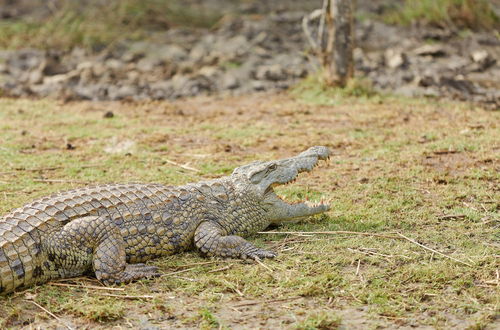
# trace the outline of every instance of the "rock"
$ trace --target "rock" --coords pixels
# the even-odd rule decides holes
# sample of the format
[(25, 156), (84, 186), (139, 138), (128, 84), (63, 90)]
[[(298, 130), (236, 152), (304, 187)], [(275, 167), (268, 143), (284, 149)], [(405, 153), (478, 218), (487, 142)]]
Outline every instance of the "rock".
[(136, 66), (139, 71), (145, 72), (149, 72), (153, 70), (158, 66), (162, 64), (162, 60), (157, 58), (151, 57), (144, 57), (138, 61), (137, 66)]
[(208, 78), (213, 78), (217, 75), (219, 74), (219, 70), (217, 67), (213, 66), (203, 66), (198, 72), (198, 74), (205, 76)]
[(286, 73), (282, 66), (278, 64), (275, 64), (271, 65), (267, 65), (259, 66), (256, 71), (255, 76), (256, 79), (261, 80), (266, 80), (277, 81), (286, 79), (287, 77)]
[(169, 79), (165, 81), (161, 81), (153, 83), (150, 86), (150, 93), (152, 98), (157, 100), (168, 99), (174, 92), (174, 88), (172, 83)]
[(423, 95), (427, 97), (439, 97), (440, 95), (440, 93), (438, 89), (433, 87), (429, 87), (424, 89)]
[(447, 60), (445, 65), (449, 70), (456, 71), (461, 69), (465, 67), (470, 63), (469, 60), (463, 57), (455, 55), (451, 55), (448, 60)]
[(172, 86), (174, 91), (172, 95), (173, 98), (198, 95), (202, 93), (207, 92), (213, 89), (215, 85), (213, 81), (205, 76), (201, 75), (188, 76), (184, 75), (175, 75), (172, 80)]
[(117, 59), (112, 58), (105, 61), (104, 65), (108, 68), (116, 70), (122, 69), (124, 67), (125, 63)]
[(429, 75), (425, 75), (417, 77), (416, 76), (416, 81), (418, 86), (423, 87), (428, 87), (436, 84), (436, 82), (433, 76)]
[(110, 86), (108, 89), (108, 95), (111, 100), (132, 99), (137, 93), (138, 95), (138, 90), (136, 86), (130, 85), (125, 85), (117, 87), (115, 86)]
[(234, 89), (239, 87), (240, 85), (240, 83), (238, 79), (233, 72), (228, 72), (224, 74), (221, 79), (221, 85), (222, 89)]
[(67, 73), (49, 76), (45, 76), (43, 79), (43, 84), (50, 85), (64, 84), (66, 85), (70, 84), (70, 79), (74, 82), (79, 80), (79, 76), (80, 74), (78, 70), (77, 70), (72, 71)]
[(153, 53), (155, 58), (168, 62), (179, 62), (184, 60), (188, 57), (188, 53), (181, 47), (177, 45), (173, 44), (171, 45), (166, 45), (159, 47), (155, 48), (155, 50)]
[(489, 53), (485, 50), (478, 50), (471, 53), (471, 57), (474, 62), (481, 62), (486, 61), (489, 57)]
[(63, 74), (71, 70), (70, 69), (67, 64), (70, 64), (68, 63), (63, 63), (60, 54), (56, 52), (49, 52), (45, 57), (45, 58), (41, 65), (42, 66), (43, 74), (47, 76), (48, 75), (58, 75)]
[(38, 84), (42, 82), (43, 80), (43, 74), (41, 70), (35, 70), (29, 73), (28, 83), (31, 84)]
[(262, 91), (266, 89), (266, 84), (263, 82), (258, 80), (254, 80), (252, 81), (251, 82), (251, 87), (256, 91)]
[(474, 94), (475, 90), (474, 84), (473, 83), (469, 81), (464, 79), (463, 77), (451, 78), (442, 77), (440, 80), (440, 85), (443, 86), (453, 89), (454, 89), (462, 93), (473, 94)]
[(108, 70), (104, 64), (99, 62), (95, 63), (92, 63), (91, 66), (93, 75), (97, 77), (103, 76)]
[(85, 100), (102, 100), (109, 99), (108, 94), (108, 88), (100, 84), (79, 84), (73, 87), (73, 91), (76, 97)]
[(427, 56), (440, 57), (448, 55), (445, 49), (442, 45), (436, 44), (427, 44), (414, 49), (414, 53), (417, 55), (422, 56)]
[(387, 49), (384, 55), (385, 55), (385, 62), (388, 67), (393, 69), (401, 67), (405, 65), (407, 61), (406, 58), (406, 54), (399, 50), (391, 48)]
[(214, 46), (214, 52), (221, 58), (227, 60), (244, 55), (249, 49), (250, 45), (249, 40), (243, 35), (237, 35), (229, 39), (220, 38)]

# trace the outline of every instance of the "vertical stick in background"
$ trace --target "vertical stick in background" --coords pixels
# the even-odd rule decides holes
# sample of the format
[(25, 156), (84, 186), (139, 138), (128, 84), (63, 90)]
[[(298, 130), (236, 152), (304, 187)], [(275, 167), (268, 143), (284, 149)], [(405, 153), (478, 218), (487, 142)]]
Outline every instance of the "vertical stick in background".
[(353, 0), (329, 0), (326, 13), (326, 17), (328, 33), (326, 51), (324, 55), (325, 73), (325, 79), (327, 84), (337, 86), (344, 87), (349, 79), (353, 77), (354, 69), (353, 59), (354, 39)]

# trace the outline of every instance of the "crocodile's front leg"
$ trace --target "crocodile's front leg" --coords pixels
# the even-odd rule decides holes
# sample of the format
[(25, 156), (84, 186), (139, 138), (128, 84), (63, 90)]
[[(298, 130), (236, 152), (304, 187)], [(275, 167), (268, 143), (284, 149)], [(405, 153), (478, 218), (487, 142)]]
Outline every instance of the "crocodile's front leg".
[(44, 248), (47, 252), (50, 265), (59, 273), (60, 277), (70, 277), (80, 275), (89, 270), (93, 270), (97, 278), (106, 283), (126, 283), (148, 277), (159, 276), (157, 268), (152, 266), (147, 266), (143, 264), (126, 264), (125, 242), (118, 227), (107, 217), (97, 216), (86, 216), (72, 221), (64, 226), (61, 230), (50, 235), (47, 239)]
[(197, 248), (204, 253), (210, 256), (215, 256), (239, 258), (245, 259), (248, 258), (254, 259), (261, 258), (272, 258), (277, 255), (273, 252), (262, 249), (255, 246), (241, 237), (233, 235), (225, 236), (223, 230), (218, 224), (204, 220), (197, 228), (195, 232), (194, 241)]

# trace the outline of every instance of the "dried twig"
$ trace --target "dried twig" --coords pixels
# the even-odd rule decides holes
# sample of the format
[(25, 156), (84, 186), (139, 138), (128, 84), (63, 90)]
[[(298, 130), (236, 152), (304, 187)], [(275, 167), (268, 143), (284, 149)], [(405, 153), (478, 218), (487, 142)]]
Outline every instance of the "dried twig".
[(154, 296), (148, 295), (140, 295), (136, 296), (128, 295), (123, 295), (104, 293), (96, 293), (97, 295), (104, 296), (121, 298), (126, 299), (150, 299), (154, 298)]
[(379, 256), (387, 258), (400, 257), (407, 258), (405, 259), (410, 259), (410, 257), (403, 255), (389, 255), (376, 252), (366, 248), (357, 249), (351, 248), (346, 248), (349, 250), (354, 252), (358, 252), (367, 255)]
[(56, 179), (33, 179), (34, 182), (51, 183), (67, 183), (86, 184), (92, 184), (92, 182), (86, 181), (74, 180)]
[[(53, 167), (52, 167), (31, 168), (25, 169), (27, 168), (16, 168), (12, 171), (0, 172), (0, 175), (15, 174), (13, 173), (24, 172), (35, 172), (52, 171), (66, 168), (63, 166), (55, 166)], [(86, 168), (101, 167), (105, 165), (103, 164), (90, 164), (88, 165), (84, 165), (78, 167), (80, 168)]]
[(280, 302), (284, 301), (295, 300), (302, 298), (303, 297), (291, 297), (289, 298), (285, 298), (269, 300), (262, 301), (258, 301), (242, 303), (234, 305), (232, 306), (235, 307), (241, 307), (254, 305), (268, 303)]
[(413, 243), (425, 249), (438, 254), (444, 257), (455, 261), (462, 264), (466, 265), (470, 267), (472, 267), (474, 266), (470, 264), (450, 256), (433, 249), (426, 246), (404, 235), (400, 233), (398, 233), (398, 235), (412, 243)]
[(460, 214), (452, 214), (448, 215), (443, 215), (438, 217), (438, 219), (442, 220), (451, 219), (463, 219), (467, 216), (466, 215)]
[(64, 168), (61, 166), (58, 166), (54, 167), (38, 168), (28, 169), (20, 168), (16, 168), (12, 171), (10, 171), (0, 172), (0, 175), (5, 175), (12, 174), (20, 172), (33, 172), (46, 171), (50, 171), (59, 169)]
[(49, 282), (48, 285), (56, 286), (67, 287), (83, 288), (97, 290), (119, 291), (123, 291), (126, 289), (122, 288), (117, 288), (101, 286), (85, 285), (70, 284), (64, 283), (53, 282)]
[(197, 268), (195, 267), (191, 267), (193, 268), (190, 268), (182, 270), (172, 272), (161, 275), (162, 277), (167, 276), (178, 274), (191, 271)]
[(325, 14), (323, 9), (317, 9), (308, 15), (304, 16), (303, 20), (302, 21), (302, 27), (307, 40), (311, 46), (312, 49), (316, 52), (320, 52), (320, 49), (321, 45), (318, 45), (314, 39), (313, 38), (311, 33), (309, 29), (309, 23), (310, 21), (318, 18)]
[(362, 259), (358, 259), (358, 262), (355, 275), (358, 276), (360, 268), (361, 260)]
[(216, 269), (208, 271), (206, 272), (209, 273), (213, 273), (222, 271), (227, 270), (231, 268), (232, 268), (233, 264), (231, 264), (226, 266), (225, 266), (221, 268)]
[(271, 234), (294, 235), (318, 235), (322, 234), (326, 235), (345, 234), (357, 235), (368, 236), (372, 236), (384, 238), (395, 239), (401, 239), (401, 238), (397, 236), (385, 235), (381, 234), (364, 232), (344, 231), (319, 231), (303, 232), (299, 231), (295, 232), (290, 231), (286, 232), (278, 232), (271, 231), (267, 232), (258, 232), (258, 234)]
[(188, 165), (180, 164), (176, 162), (166, 159), (162, 159), (166, 162), (172, 165), (174, 165), (180, 167), (180, 168), (196, 172), (200, 172), (201, 171), (197, 169), (189, 166)]
[(268, 270), (269, 272), (273, 273), (273, 270), (262, 262), (257, 256), (254, 260), (261, 266)]
[(176, 278), (192, 282), (200, 282), (198, 281), (200, 280), (191, 278), (180, 276), (172, 275), (173, 278)]
[(55, 319), (67, 328), (71, 330), (75, 329), (69, 325), (60, 318), (42, 306), (36, 302), (32, 300), (25, 300), (32, 303), (42, 310)]

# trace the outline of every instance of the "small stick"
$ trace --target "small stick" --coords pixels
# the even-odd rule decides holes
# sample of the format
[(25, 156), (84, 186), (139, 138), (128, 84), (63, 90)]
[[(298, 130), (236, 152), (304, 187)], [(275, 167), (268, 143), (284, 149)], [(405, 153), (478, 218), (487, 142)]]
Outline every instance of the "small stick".
[(260, 265), (266, 269), (270, 272), (273, 273), (273, 270), (262, 262), (257, 256), (254, 260)]
[(385, 238), (396, 239), (401, 239), (400, 237), (388, 235), (384, 235), (375, 233), (360, 232), (348, 231), (319, 231), (303, 232), (299, 231), (295, 232), (290, 231), (286, 232), (278, 232), (270, 231), (268, 232), (256, 232), (259, 234), (274, 234), (289, 235), (287, 234), (299, 235), (312, 234), (310, 235), (319, 234), (331, 235), (338, 234), (349, 234), (367, 236), (372, 236)]
[(57, 316), (42, 306), (36, 302), (32, 300), (25, 300), (32, 303), (38, 307), (51, 316), (63, 325), (70, 330), (71, 330), (75, 329), (73, 328)]
[(176, 278), (181, 279), (192, 282), (198, 282), (199, 280), (186, 277), (173, 275), (172, 277)]
[(230, 269), (232, 266), (232, 264), (229, 265), (221, 268), (220, 268), (208, 271), (207, 273), (213, 273), (226, 270)]
[(231, 307), (229, 308), (239, 313), (240, 313), (242, 312), (233, 307)]
[(86, 181), (74, 180), (56, 179), (33, 179), (34, 182), (51, 183), (67, 183), (86, 184), (91, 184), (91, 182)]
[(367, 255), (380, 256), (388, 258), (390, 258), (395, 257), (392, 255), (387, 255), (371, 251), (368, 250), (368, 251), (359, 250), (351, 248), (346, 248), (349, 250), (354, 252), (358, 252)]
[(235, 307), (239, 307), (255, 305), (260, 304), (278, 302), (292, 300), (300, 299), (302, 297), (292, 297), (288, 298), (277, 299), (262, 301), (250, 302), (233, 305)]
[(122, 288), (104, 287), (99, 286), (87, 285), (80, 285), (63, 283), (53, 282), (49, 282), (48, 285), (66, 287), (84, 288), (91, 289), (101, 290), (118, 291), (123, 291), (126, 289)]
[(360, 268), (361, 259), (358, 259), (358, 263), (355, 275), (358, 276)]
[(452, 214), (450, 215), (444, 215), (437, 217), (441, 220), (452, 219), (462, 219), (466, 217), (465, 215), (457, 214), (456, 215)]
[(363, 303), (360, 299), (355, 296), (352, 292), (349, 292), (350, 294), (353, 298), (354, 299), (358, 302), (361, 303)]
[(79, 280), (87, 281), (91, 282), (95, 282), (102, 285), (102, 282), (101, 282), (95, 278), (86, 277), (84, 276), (79, 276), (81, 277), (64, 278), (53, 281), (51, 283), (70, 282), (75, 282)]
[(235, 287), (235, 288), (232, 289), (240, 296), (243, 297), (244, 295), (239, 289)]
[(196, 172), (200, 172), (201, 171), (197, 169), (186, 165), (180, 164), (176, 162), (166, 159), (163, 160), (168, 163), (179, 167), (184, 169)]
[(455, 261), (462, 264), (472, 267), (473, 265), (470, 264), (455, 258), (447, 255), (438, 251), (428, 247), (400, 233), (397, 233), (398, 235), (407, 240), (425, 249), (438, 254), (444, 257)]
[(303, 16), (302, 25), (303, 31), (306, 37), (306, 38), (310, 45), (313, 50), (314, 51), (319, 53), (320, 49), (320, 46), (315, 42), (309, 29), (309, 22), (320, 17), (325, 13), (322, 9), (317, 9), (310, 13), (311, 14)]
[[(21, 168), (16, 168), (12, 171), (0, 172), (0, 175), (15, 174), (13, 173), (22, 172), (34, 172), (51, 171), (66, 168), (63, 166), (54, 166), (56, 167), (51, 167), (33, 168), (29, 169)], [(89, 168), (105, 166), (102, 164), (89, 164), (91, 165), (87, 165), (79, 166), (79, 168)]]
[(63, 168), (62, 166), (58, 166), (56, 167), (38, 168), (29, 169), (17, 168), (12, 171), (0, 172), (0, 175), (14, 174), (15, 173), (23, 171), (26, 172), (30, 172), (47, 171), (51, 171)]
[(164, 276), (168, 276), (181, 273), (188, 272), (195, 269), (197, 267), (194, 267), (190, 268), (182, 270), (172, 272), (161, 275), (162, 277)]
[(154, 298), (154, 296), (148, 295), (130, 296), (132, 295), (123, 295), (104, 293), (94, 293), (97, 295), (104, 296), (121, 298), (126, 299), (150, 299)]

